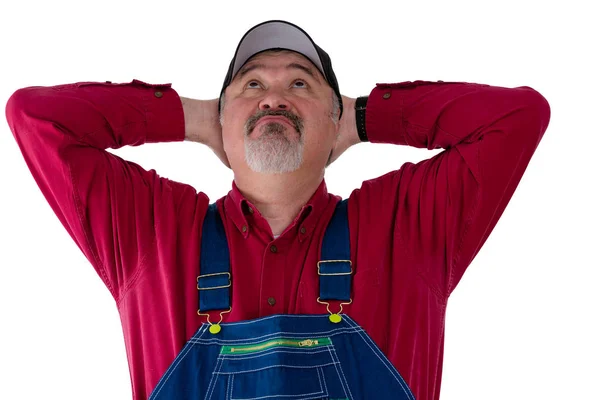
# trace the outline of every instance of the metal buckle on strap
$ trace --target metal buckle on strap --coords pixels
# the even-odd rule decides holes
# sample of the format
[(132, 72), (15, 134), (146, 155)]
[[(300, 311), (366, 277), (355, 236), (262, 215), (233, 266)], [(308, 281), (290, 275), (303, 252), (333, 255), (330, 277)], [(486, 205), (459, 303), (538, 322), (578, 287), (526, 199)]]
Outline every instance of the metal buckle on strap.
[[(209, 290), (226, 288), (231, 287), (231, 274), (228, 272), (222, 272), (220, 273), (216, 273), (201, 275), (197, 277), (197, 289), (200, 290)], [(214, 276), (218, 276), (219, 275), (227, 275), (229, 283), (226, 285), (211, 287), (200, 288), (199, 286), (199, 282), (200, 278), (202, 278)]]
[[(318, 261), (317, 265), (318, 269), (318, 275), (325, 276), (336, 276), (351, 275), (353, 271), (352, 265), (352, 261), (350, 260), (321, 260), (323, 261)], [(335, 262), (346, 262), (350, 264), (350, 272), (330, 273), (321, 273), (320, 269), (321, 265), (321, 263), (332, 263)]]
[(200, 316), (206, 316), (207, 318), (207, 322), (209, 325), (209, 332), (212, 334), (217, 334), (221, 331), (221, 327), (220, 325), (223, 319), (223, 314), (225, 314), (231, 312), (232, 308), (233, 307), (229, 307), (229, 309), (227, 310), (222, 311), (219, 313), (220, 317), (219, 321), (216, 323), (212, 323), (210, 320), (210, 314), (208, 313), (202, 313), (200, 309), (196, 312)]
[(341, 314), (343, 310), (343, 306), (345, 305), (349, 305), (352, 303), (352, 299), (350, 298), (348, 302), (339, 302), (340, 309), (338, 313), (333, 313), (330, 309), (330, 303), (326, 301), (321, 300), (320, 297), (318, 297), (317, 302), (320, 304), (326, 305), (327, 307), (327, 311), (331, 314)]
[(330, 309), (330, 303), (325, 301), (321, 301), (320, 296), (317, 300), (318, 303), (326, 305), (326, 308), (330, 315), (329, 316), (329, 320), (333, 323), (338, 323), (342, 321), (341, 313), (342, 313), (344, 304), (345, 305), (349, 305), (352, 303), (352, 299), (350, 297), (349, 302), (341, 302), (339, 303), (340, 309), (337, 313), (332, 312)]

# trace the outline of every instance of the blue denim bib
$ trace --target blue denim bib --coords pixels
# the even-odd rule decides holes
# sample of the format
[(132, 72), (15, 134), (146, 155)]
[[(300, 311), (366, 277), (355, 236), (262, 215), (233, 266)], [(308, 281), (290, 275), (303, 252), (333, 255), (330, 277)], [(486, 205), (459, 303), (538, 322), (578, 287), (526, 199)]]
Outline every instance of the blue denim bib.
[[(151, 400), (181, 399), (294, 400), (322, 399), (339, 400), (378, 399), (414, 400), (412, 393), (396, 369), (361, 327), (347, 315), (330, 312), (328, 301), (333, 300), (347, 304), (351, 303), (351, 284), (352, 270), (346, 200), (338, 202), (322, 243), (321, 260), (316, 267), (319, 275), (320, 297), (316, 300), (326, 305), (330, 315), (277, 315), (233, 323), (204, 323), (187, 343), (162, 377), (150, 396)], [(224, 229), (215, 203), (211, 204), (204, 221), (202, 238), (200, 275), (197, 284), (199, 292), (199, 314), (204, 316), (207, 311), (222, 310), (221, 316), (231, 310), (230, 288), (232, 284), (229, 261), (229, 251)]]

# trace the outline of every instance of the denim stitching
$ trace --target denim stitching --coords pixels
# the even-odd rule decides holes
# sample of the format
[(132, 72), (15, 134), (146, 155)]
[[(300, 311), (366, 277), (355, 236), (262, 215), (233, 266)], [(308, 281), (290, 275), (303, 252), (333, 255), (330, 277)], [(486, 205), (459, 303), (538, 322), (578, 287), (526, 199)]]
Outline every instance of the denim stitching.
[[(357, 333), (371, 351), (388, 370), (402, 388), (404, 392), (410, 399), (415, 400), (408, 386), (402, 377), (362, 327), (352, 320), (343, 316), (343, 326), (326, 332), (307, 332), (303, 333), (289, 332), (277, 332), (250, 338), (224, 340), (205, 336), (208, 326), (202, 326), (188, 342), (185, 349), (179, 354), (161, 381), (156, 393), (151, 396), (149, 400), (155, 398), (162, 390), (174, 372), (196, 344), (215, 345), (240, 342), (250, 344), (255, 344), (268, 338), (286, 335), (291, 338), (300, 338), (308, 336), (333, 336)], [(343, 369), (334, 346), (326, 345), (325, 349), (308, 351), (302, 349), (272, 350), (266, 350), (262, 353), (238, 356), (228, 355), (219, 355), (214, 369), (212, 373), (213, 377), (210, 381), (206, 399), (211, 399), (221, 375), (228, 375), (226, 391), (226, 398), (233, 400), (233, 384), (236, 373), (222, 372), (226, 360), (243, 360), (266, 356), (279, 353), (302, 354), (317, 354), (329, 351), (331, 362), (315, 366), (305, 367), (278, 364), (243, 372), (255, 372), (275, 367), (300, 368), (316, 368), (321, 391), (328, 395), (328, 389), (323, 368), (327, 366), (334, 366), (347, 397), (354, 400)], [(317, 395), (321, 393), (311, 393), (295, 395), (279, 395), (285, 397), (297, 399), (301, 396), (305, 399), (312, 395)], [(229, 326), (242, 325), (259, 322), (259, 320), (254, 320), (236, 323), (224, 324)], [(296, 315), (292, 317), (315, 318), (323, 318), (322, 315)], [(274, 395), (243, 399), (245, 400), (256, 400), (277, 397)], [(282, 315), (276, 315), (265, 319), (280, 317)]]
[[(376, 345), (370, 337), (362, 328), (358, 333), (359, 335), (375, 355), (386, 367), (402, 387), (403, 383), (397, 378), (403, 379), (395, 369), (391, 364), (387, 358)], [(383, 357), (382, 359), (381, 354)]]
[(339, 366), (335, 365), (335, 361), (331, 350), (333, 349), (329, 348), (329, 351), (332, 362), (334, 363), (336, 372), (338, 376), (338, 379), (346, 397), (350, 396), (346, 388), (342, 382), (342, 378), (338, 369), (338, 367)]
[(272, 337), (282, 336), (284, 335), (291, 338), (303, 338), (307, 336), (331, 336), (349, 333), (355, 333), (363, 329), (359, 327), (349, 327), (347, 328), (339, 328), (325, 332), (307, 333), (302, 334), (291, 332), (279, 332), (273, 333), (251, 338), (235, 339), (219, 339), (215, 338), (205, 339), (191, 339), (192, 342), (199, 344), (213, 344), (226, 345), (232, 343), (236, 343), (254, 344)]
[(321, 369), (319, 368), (317, 368), (316, 371), (317, 373), (317, 377), (319, 381), (319, 384), (321, 393), (323, 393), (323, 386), (321, 382), (321, 378), (319, 370)]
[(360, 330), (362, 328), (346, 328), (333, 331), (321, 332), (317, 332), (314, 334), (307, 333), (301, 334), (289, 332), (278, 332), (266, 334), (266, 335), (249, 338), (233, 339), (219, 339), (215, 338), (201, 339), (189, 339), (195, 343), (216, 344), (220, 344), (227, 345), (228, 343), (235, 344), (242, 344), (246, 343), (251, 344), (255, 344), (261, 341), (280, 336), (285, 336), (294, 339), (304, 338), (308, 336), (331, 336), (349, 333), (354, 333)]
[[(333, 362), (331, 363), (316, 365), (309, 367), (296, 366), (292, 365), (279, 364), (275, 364), (260, 368), (256, 369), (248, 370), (241, 371), (244, 373), (255, 372), (264, 370), (276, 367), (281, 367), (299, 369), (312, 369), (325, 366), (328, 366), (332, 364), (336, 364)], [(220, 368), (218, 372), (214, 372), (214, 374), (223, 375), (237, 374), (242, 372), (234, 372), (236, 373), (228, 372), (222, 372), (221, 373)]]
[(260, 353), (262, 354), (248, 355), (237, 356), (235, 355), (223, 355), (224, 360), (247, 360), (252, 358), (261, 357), (267, 355), (278, 353), (302, 354), (316, 354), (328, 351), (325, 347), (330, 347), (328, 346), (323, 346), (323, 350), (306, 351), (306, 350), (295, 351), (285, 350), (265, 350)]
[[(169, 379), (172, 374), (181, 362), (189, 352), (193, 347), (194, 347), (190, 339), (186, 345), (183, 350), (179, 353), (175, 360), (170, 366), (164, 376), (161, 380), (157, 386), (158, 390), (157, 392), (152, 394), (149, 400), (156, 397), (161, 391), (164, 386)], [(196, 334), (200, 333), (199, 337), (201, 337), (203, 332), (203, 328), (206, 330), (205, 326), (200, 328)], [(187, 351), (185, 348), (187, 346)]]
[[(301, 396), (310, 396), (319, 395), (319, 396), (323, 395), (323, 394), (322, 390), (321, 392), (317, 392), (304, 394), (294, 395), (273, 395), (265, 396), (250, 398), (242, 398), (230, 399), (233, 400), (255, 400), (266, 399), (276, 397), (281, 397), (298, 398)], [(314, 399), (314, 397), (303, 397), (298, 400), (307, 400)]]
[[(319, 378), (320, 384), (321, 385), (321, 376), (322, 378), (322, 384), (325, 387), (324, 394), (325, 396), (329, 396), (328, 387), (327, 389), (326, 381), (324, 373), (322, 369), (322, 367), (321, 367), (317, 369), (317, 370)], [(321, 387), (322, 392), (323, 390), (323, 386), (322, 386)]]
[(335, 348), (333, 348), (332, 355), (337, 360), (336, 367), (337, 368), (339, 368), (341, 372), (348, 391), (349, 398), (353, 400), (353, 397), (349, 386), (343, 370), (340, 362), (337, 356), (337, 354), (335, 350)]
[(226, 397), (226, 400), (230, 399), (232, 397), (227, 395), (230, 393), (230, 388), (231, 380), (233, 375), (230, 375), (227, 379)]
[[(219, 375), (218, 375), (220, 371), (223, 364), (223, 360), (220, 356), (217, 358), (217, 362), (213, 371), (211, 380), (209, 384), (209, 388), (207, 388), (207, 392), (205, 396), (205, 400), (207, 400), (211, 399), (214, 389), (218, 380)], [(208, 389), (210, 389), (210, 393), (209, 394)], [(218, 366), (218, 371), (217, 369)]]
[(209, 325), (207, 324), (203, 324), (204, 329), (202, 330), (201, 328), (192, 338), (192, 339), (197, 340), (201, 338), (208, 330)]
[[(326, 336), (329, 334), (333, 334), (337, 332), (353, 332), (362, 329), (361, 327), (357, 326), (350, 326), (343, 328), (337, 328), (332, 330), (321, 332), (308, 332), (304, 333), (290, 332), (284, 331), (266, 334), (261, 336), (253, 337), (238, 339), (222, 339), (212, 338), (208, 340), (211, 340), (225, 342), (236, 342), (252, 340), (261, 339), (272, 336), (281, 335), (287, 335), (291, 336), (304, 337), (308, 335), (313, 336)], [(190, 340), (200, 340), (200, 338), (193, 338)]]
[[(363, 329), (358, 332), (359, 336), (371, 350), (376, 357), (380, 360), (400, 385), (407, 396), (412, 399), (415, 400), (406, 383), (402, 377), (395, 369), (389, 367), (393, 367), (387, 358), (376, 345)], [(383, 355), (383, 360), (379, 354)]]

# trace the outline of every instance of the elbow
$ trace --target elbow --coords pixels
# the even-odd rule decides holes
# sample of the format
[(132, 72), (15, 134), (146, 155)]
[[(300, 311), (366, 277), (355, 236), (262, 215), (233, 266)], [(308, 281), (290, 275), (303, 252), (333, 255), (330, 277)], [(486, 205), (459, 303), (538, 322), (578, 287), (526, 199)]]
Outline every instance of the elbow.
[(56, 112), (61, 111), (64, 107), (58, 100), (56, 93), (52, 88), (41, 86), (31, 86), (18, 89), (9, 97), (5, 106), (5, 117), (13, 134), (17, 140), (22, 139), (30, 133), (35, 132), (40, 129), (40, 124), (48, 122), (55, 122), (57, 117), (61, 115)]
[(16, 135), (19, 126), (21, 126), (27, 118), (30, 113), (29, 110), (34, 106), (35, 100), (35, 87), (27, 87), (16, 90), (9, 98), (5, 106), (5, 117), (12, 132)]
[(525, 86), (518, 88), (524, 91), (525, 108), (529, 111), (529, 118), (532, 118), (535, 123), (539, 126), (540, 132), (540, 139), (549, 125), (551, 114), (551, 109), (548, 101), (541, 93), (530, 87)]
[(25, 104), (27, 103), (25, 99), (26, 95), (26, 89), (17, 89), (9, 98), (5, 106), (5, 116), (11, 129), (13, 128), (15, 119), (18, 115), (22, 113), (22, 110)]

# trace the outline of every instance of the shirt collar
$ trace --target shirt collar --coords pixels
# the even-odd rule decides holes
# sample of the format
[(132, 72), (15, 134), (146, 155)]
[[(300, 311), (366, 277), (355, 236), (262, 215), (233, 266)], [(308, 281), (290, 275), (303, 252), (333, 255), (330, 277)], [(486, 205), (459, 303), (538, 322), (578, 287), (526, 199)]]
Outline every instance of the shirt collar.
[[(314, 229), (320, 216), (321, 216), (332, 196), (328, 193), (326, 184), (324, 178), (318, 187), (306, 204), (302, 208), (288, 229), (281, 236), (287, 235), (288, 231), (293, 230), (300, 241), (310, 236)], [(241, 234), (247, 239), (249, 232), (249, 216), (252, 214), (259, 215), (259, 211), (256, 208), (240, 191), (234, 180), (231, 190), (226, 197), (225, 202), (225, 211), (234, 223)], [(259, 219), (263, 221), (266, 225), (266, 221), (259, 217)]]

